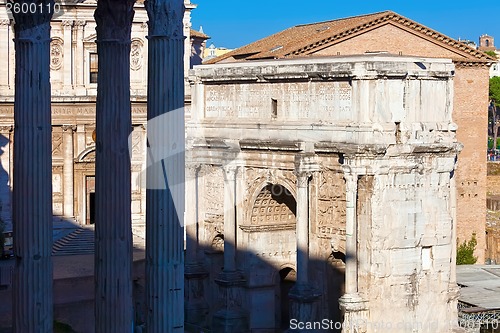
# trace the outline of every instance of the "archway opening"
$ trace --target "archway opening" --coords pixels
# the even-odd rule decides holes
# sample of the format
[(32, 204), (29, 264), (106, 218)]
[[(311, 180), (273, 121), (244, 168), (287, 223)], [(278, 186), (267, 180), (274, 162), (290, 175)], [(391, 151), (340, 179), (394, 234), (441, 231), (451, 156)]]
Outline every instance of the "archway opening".
[(295, 284), (296, 280), (296, 272), (291, 268), (287, 267), (279, 270), (278, 295), (279, 301), (277, 302), (279, 309), (276, 309), (278, 327), (284, 330), (289, 328), (290, 318), (290, 304), (288, 295), (290, 291)]
[(255, 201), (252, 212), (251, 219), (252, 224), (261, 224), (265, 225), (276, 224), (284, 224), (295, 223), (296, 213), (296, 200), (288, 189), (281, 185), (269, 184), (261, 190)]

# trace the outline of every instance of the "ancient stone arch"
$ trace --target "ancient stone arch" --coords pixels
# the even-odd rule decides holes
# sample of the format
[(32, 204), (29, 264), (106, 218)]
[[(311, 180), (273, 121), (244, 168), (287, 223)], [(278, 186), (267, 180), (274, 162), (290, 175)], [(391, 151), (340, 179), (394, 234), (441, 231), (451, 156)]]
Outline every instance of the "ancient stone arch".
[(263, 225), (270, 224), (284, 224), (295, 223), (296, 207), (296, 202), (295, 198), (287, 188), (278, 184), (268, 184), (263, 187), (257, 195), (251, 208), (250, 223), (251, 225), (259, 224)]

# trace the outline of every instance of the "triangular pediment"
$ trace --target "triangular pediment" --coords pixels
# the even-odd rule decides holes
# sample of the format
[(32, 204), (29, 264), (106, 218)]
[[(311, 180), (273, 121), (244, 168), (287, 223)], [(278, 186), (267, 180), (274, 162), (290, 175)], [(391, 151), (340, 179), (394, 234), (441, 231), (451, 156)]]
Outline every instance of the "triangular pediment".
[[(372, 48), (380, 47), (379, 51), (386, 51), (397, 54), (451, 58), (458, 61), (487, 62), (494, 60), (484, 53), (456, 40), (391, 11), (383, 12), (309, 24), (295, 26), (247, 45), (207, 62), (208, 63), (249, 60), (306, 57), (316, 55), (337, 55), (358, 54), (373, 51)], [(346, 53), (339, 52), (329, 53), (325, 51), (334, 46), (349, 42), (363, 43), (361, 36), (376, 35), (377, 33), (382, 36), (374, 43), (368, 42), (365, 49), (357, 49), (355, 54), (352, 48)], [(412, 45), (406, 41), (404, 48), (389, 47), (389, 43), (405, 42), (405, 39), (410, 39), (417, 44), (412, 52), (408, 52)], [(396, 36), (387, 36), (381, 35), (383, 31), (389, 33), (396, 32)], [(372, 40), (378, 36), (370, 36)], [(362, 47), (365, 45), (356, 45)]]
[(96, 33), (90, 35), (89, 36), (84, 38), (83, 41), (85, 43), (95, 43), (96, 39), (97, 41), (97, 37)]

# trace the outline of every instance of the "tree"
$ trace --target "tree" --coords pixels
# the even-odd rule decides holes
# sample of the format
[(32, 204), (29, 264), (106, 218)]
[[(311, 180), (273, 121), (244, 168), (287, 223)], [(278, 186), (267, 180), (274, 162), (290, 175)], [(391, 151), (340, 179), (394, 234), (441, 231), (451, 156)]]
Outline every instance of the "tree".
[[(457, 247), (457, 251), (456, 264), (459, 265), (468, 265), (475, 264), (477, 260), (477, 256), (474, 256), (474, 251), (477, 244), (476, 235), (477, 234), (473, 233), (471, 238), (469, 241), (465, 241)], [(458, 239), (457, 242), (458, 244)]]
[(498, 129), (500, 126), (499, 121), (500, 117), (499, 113), (500, 109), (500, 77), (492, 77), (489, 82), (489, 96), (490, 100), (489, 113), (489, 122), (491, 125), (491, 132), (493, 136), (493, 148), (496, 149), (497, 138), (498, 134)]
[(496, 55), (495, 51), (491, 51), (492, 50), (488, 51), (485, 51), (483, 52), (490, 56), (494, 58), (498, 58), (497, 53)]

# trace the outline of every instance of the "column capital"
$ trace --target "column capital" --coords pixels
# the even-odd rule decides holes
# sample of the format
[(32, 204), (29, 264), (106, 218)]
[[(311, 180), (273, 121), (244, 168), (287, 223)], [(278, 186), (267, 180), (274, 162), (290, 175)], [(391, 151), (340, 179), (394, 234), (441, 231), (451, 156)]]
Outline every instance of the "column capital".
[(299, 188), (302, 187), (307, 187), (309, 182), (309, 180), (312, 176), (312, 172), (308, 171), (302, 171), (304, 170), (297, 171), (297, 170), (293, 173), (296, 175), (297, 179), (297, 185)]
[(64, 132), (69, 131), (71, 132), (76, 131), (77, 127), (74, 125), (62, 125), (62, 128)]
[(5, 26), (3, 25), (10, 26), (11, 24), (11, 20), (7, 19), (3, 19), (1, 20), (0, 21), (0, 26)]
[(13, 128), (13, 125), (2, 125), (4, 126), (0, 126), (0, 133), (12, 132)]
[(85, 26), (87, 22), (84, 20), (76, 20), (75, 22), (74, 20), (74, 25), (77, 29), (81, 29)]
[(186, 164), (186, 175), (185, 173), (186, 178), (191, 179), (193, 179), (197, 176), (200, 169), (200, 165), (198, 164)]
[(96, 28), (97, 34), (97, 42), (112, 41), (130, 43), (131, 37), (131, 29), (133, 17), (135, 12), (133, 8), (135, 0), (99, 0), (97, 3), (97, 9), (95, 10), (94, 17), (97, 24)]
[(227, 164), (223, 166), (224, 178), (225, 181), (234, 181), (236, 177), (237, 169), (238, 171), (238, 166), (233, 164)]
[(182, 20), (184, 13), (184, 5), (182, 0), (165, 1), (161, 0), (145, 0), (145, 6), (149, 19), (148, 23), (149, 29), (148, 37), (160, 36), (169, 37), (172, 39), (184, 39)]
[[(54, 11), (54, 0), (25, 0), (21, 3), (13, 0), (8, 0), (12, 5), (10, 12), (14, 19), (15, 36), (16, 38), (33, 42), (46, 42), (50, 41), (50, 24)], [(30, 9), (34, 6), (35, 12), (25, 12), (18, 7), (16, 11), (16, 7), (26, 3)]]
[(72, 25), (73, 27), (74, 21), (72, 20), (64, 20), (61, 22), (61, 26), (62, 26), (64, 30), (71, 29)]

